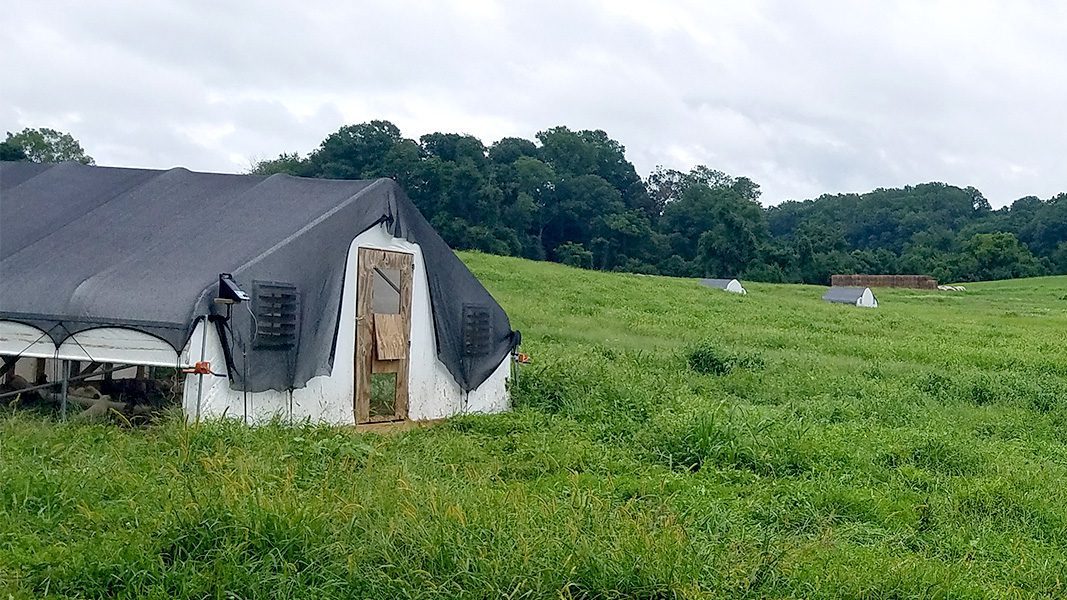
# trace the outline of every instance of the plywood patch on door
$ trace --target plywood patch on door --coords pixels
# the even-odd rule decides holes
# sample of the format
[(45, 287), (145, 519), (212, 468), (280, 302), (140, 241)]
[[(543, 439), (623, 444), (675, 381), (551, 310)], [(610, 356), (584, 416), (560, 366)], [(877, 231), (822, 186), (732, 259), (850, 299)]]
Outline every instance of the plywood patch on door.
[(407, 338), (404, 320), (401, 314), (373, 314), (376, 349), (376, 359), (381, 360), (400, 360), (407, 356)]

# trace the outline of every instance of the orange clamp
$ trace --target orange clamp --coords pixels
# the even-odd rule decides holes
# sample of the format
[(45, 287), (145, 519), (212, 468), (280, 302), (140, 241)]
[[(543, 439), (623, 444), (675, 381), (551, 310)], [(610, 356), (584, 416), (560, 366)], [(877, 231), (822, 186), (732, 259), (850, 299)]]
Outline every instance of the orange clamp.
[(210, 375), (214, 374), (211, 369), (211, 363), (208, 361), (199, 361), (191, 368), (182, 370), (182, 372), (187, 374)]

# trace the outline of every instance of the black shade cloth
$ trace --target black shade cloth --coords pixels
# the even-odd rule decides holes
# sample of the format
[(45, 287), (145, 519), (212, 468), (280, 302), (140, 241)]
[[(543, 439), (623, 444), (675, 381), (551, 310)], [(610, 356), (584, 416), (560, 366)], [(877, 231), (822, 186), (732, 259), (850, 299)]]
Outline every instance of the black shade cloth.
[[(0, 319), (22, 322), (47, 331), (57, 345), (74, 332), (105, 326), (125, 326), (156, 335), (181, 352), (200, 318), (227, 315), (226, 307), (214, 303), (219, 273), (232, 273), (236, 282), (250, 294), (256, 281), (286, 282), (296, 287), (301, 298), (297, 345), (291, 350), (253, 349), (254, 327), (247, 304), (234, 306), (227, 327), (233, 387), (255, 391), (302, 388), (310, 378), (331, 372), (347, 254), (357, 234), (382, 223), (392, 235), (420, 245), (425, 264), (439, 358), (465, 392), (480, 386), (512, 349), (518, 337), (511, 329), (507, 315), (422, 216), (397, 183), (388, 179), (369, 181), (308, 179), (283, 175), (261, 176), (196, 173), (179, 167), (167, 171), (86, 166), (74, 163), (43, 165), (25, 162), (0, 162)], [(486, 306), (490, 312), (488, 351), (473, 355), (464, 345), (464, 306)]]
[(853, 304), (858, 302), (868, 288), (862, 287), (839, 287), (830, 287), (822, 298), (825, 302)]

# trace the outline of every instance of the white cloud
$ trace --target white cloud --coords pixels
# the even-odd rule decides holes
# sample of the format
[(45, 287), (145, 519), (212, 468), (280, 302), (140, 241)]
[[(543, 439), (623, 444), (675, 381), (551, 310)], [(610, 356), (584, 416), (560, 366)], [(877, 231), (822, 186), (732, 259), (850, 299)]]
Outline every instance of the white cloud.
[(937, 180), (978, 187), (997, 206), (1029, 194), (1046, 198), (1067, 188), (1067, 122), (1060, 113), (1067, 94), (1067, 5), (1053, 2), (927, 1), (864, 2), (855, 0), (649, 3), (625, 0), (427, 3), (411, 0), (380, 3), (184, 2), (43, 3), (2, 0), (0, 67), (6, 75), (0, 94), (0, 128), (52, 126), (71, 131), (100, 163), (241, 172), (255, 158), (311, 149), (342, 124), (378, 118), (392, 119), (411, 138), (433, 131), (466, 131), (489, 142), (506, 135), (530, 136), (553, 125), (603, 129), (623, 143), (642, 174), (659, 164), (682, 168), (702, 164), (759, 181), (767, 202)]

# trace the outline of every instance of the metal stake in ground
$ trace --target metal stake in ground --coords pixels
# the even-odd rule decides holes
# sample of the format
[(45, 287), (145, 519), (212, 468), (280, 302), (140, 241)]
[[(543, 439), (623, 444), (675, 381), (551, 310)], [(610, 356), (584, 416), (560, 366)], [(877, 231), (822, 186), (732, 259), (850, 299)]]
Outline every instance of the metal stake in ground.
[(70, 373), (70, 363), (66, 360), (60, 360), (61, 372), (65, 374), (61, 382), (61, 419), (66, 422), (67, 416), (68, 392)]

